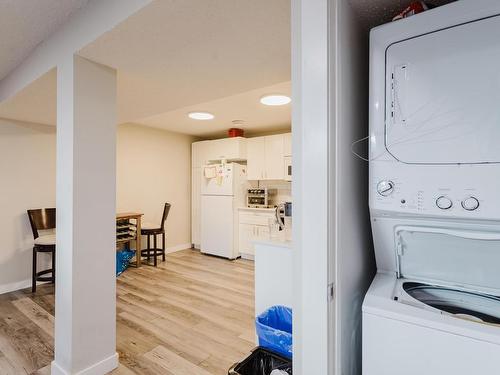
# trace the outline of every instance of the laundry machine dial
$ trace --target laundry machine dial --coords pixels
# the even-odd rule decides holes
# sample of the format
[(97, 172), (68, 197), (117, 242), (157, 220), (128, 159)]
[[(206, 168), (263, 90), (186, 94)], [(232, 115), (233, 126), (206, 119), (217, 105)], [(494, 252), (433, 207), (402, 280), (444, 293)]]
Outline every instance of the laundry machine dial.
[(450, 209), (453, 205), (452, 200), (449, 198), (445, 196), (439, 196), (441, 197), (437, 198), (436, 203), (437, 207), (443, 210), (445, 210)]
[(388, 180), (381, 180), (377, 185), (377, 192), (381, 195), (386, 197), (392, 194), (394, 190), (394, 184), (392, 181)]
[(465, 210), (472, 211), (476, 210), (479, 206), (479, 202), (477, 198), (473, 197), (468, 197), (462, 201), (462, 206)]

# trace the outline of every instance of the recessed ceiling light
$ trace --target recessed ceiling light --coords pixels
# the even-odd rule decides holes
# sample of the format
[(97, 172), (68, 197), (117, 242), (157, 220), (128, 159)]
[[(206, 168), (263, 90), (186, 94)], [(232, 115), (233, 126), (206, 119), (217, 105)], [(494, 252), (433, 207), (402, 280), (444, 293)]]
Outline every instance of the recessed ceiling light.
[(275, 94), (271, 95), (268, 95), (261, 97), (260, 102), (265, 105), (274, 106), (278, 106), (285, 105), (291, 102), (291, 98), (285, 95)]
[(214, 115), (208, 112), (190, 112), (189, 114), (188, 112), (188, 117), (192, 118), (190, 119), (201, 120), (210, 120), (214, 119)]

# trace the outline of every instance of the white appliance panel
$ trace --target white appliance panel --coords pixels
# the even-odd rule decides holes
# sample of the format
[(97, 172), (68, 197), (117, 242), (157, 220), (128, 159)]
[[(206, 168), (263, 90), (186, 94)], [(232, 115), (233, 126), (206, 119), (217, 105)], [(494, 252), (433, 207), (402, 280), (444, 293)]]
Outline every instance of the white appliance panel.
[(395, 43), (387, 47), (386, 88), (386, 112), (385, 141), (387, 150), (397, 159), (405, 163), (439, 164), (454, 163), (496, 163), (500, 162), (500, 74), (500, 39), (498, 35), (500, 28), (500, 15), (489, 19), (468, 23)]
[(234, 195), (234, 181), (235, 179), (233, 171), (236, 167), (231, 163), (227, 164), (216, 164), (204, 166), (202, 170), (201, 195), (224, 195), (229, 196)]
[(201, 252), (231, 259), (236, 257), (234, 249), (234, 211), (233, 196), (202, 195), (201, 200), (201, 213), (202, 217), (201, 234)]
[(500, 367), (500, 327), (457, 318), (436, 308), (427, 308), (395, 299), (401, 292), (401, 282), (435, 282), (459, 290), (494, 294), (499, 291), (500, 278), (495, 266), (499, 263), (500, 209), (500, 125), (500, 71), (497, 66), (500, 59), (500, 2), (492, 0), (477, 2), (464, 0), (371, 30), (370, 40), (370, 71), (369, 202), (377, 268), (378, 272), (363, 302), (363, 375), (430, 374), (495, 374)]

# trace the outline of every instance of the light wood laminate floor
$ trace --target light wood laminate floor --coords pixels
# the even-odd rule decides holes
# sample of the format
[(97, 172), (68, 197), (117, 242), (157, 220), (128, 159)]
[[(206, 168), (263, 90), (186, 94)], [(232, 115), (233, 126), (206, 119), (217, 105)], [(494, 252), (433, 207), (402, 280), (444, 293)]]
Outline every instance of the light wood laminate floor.
[[(139, 269), (131, 268), (119, 277), (117, 283), (117, 347), (120, 357), (120, 366), (112, 375), (141, 374), (190, 375), (226, 375), (229, 367), (246, 356), (254, 346), (254, 278), (253, 263), (244, 260), (230, 261), (203, 255), (197, 251), (186, 250), (167, 255), (167, 261), (159, 264), (157, 268), (144, 266)], [(0, 375), (25, 374), (48, 375), (53, 357), (54, 293), (53, 286), (40, 286), (35, 295), (28, 290), (0, 295)]]

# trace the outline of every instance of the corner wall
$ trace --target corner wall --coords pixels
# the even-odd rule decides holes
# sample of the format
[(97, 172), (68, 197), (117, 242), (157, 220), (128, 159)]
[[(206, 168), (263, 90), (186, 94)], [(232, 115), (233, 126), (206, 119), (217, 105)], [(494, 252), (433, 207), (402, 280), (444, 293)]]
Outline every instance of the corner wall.
[[(56, 127), (50, 126), (0, 119), (0, 206), (1, 210), (0, 221), (0, 236), (2, 240), (0, 244), (0, 294), (27, 287), (31, 285), (31, 272), (33, 237), (26, 210), (32, 208), (55, 207), (56, 159)], [(49, 261), (43, 254), (39, 254), (40, 269)]]
[[(332, 312), (331, 319), (335, 321), (336, 337), (334, 341), (335, 359), (334, 374), (361, 375), (361, 320), (362, 316), (361, 308), (364, 297), (376, 271), (375, 267), (368, 204), (368, 163), (355, 156), (351, 151), (351, 145), (356, 141), (368, 135), (368, 85), (369, 47), (368, 32), (359, 22), (348, 0), (337, 0), (336, 6), (332, 7), (332, 24), (335, 29), (336, 38), (332, 40), (335, 59), (333, 64), (334, 74), (335, 93), (332, 97), (334, 111), (335, 187), (335, 218), (332, 223), (335, 227), (336, 238), (335, 251), (335, 282), (337, 286), (337, 300), (336, 311)], [(356, 144), (356, 151), (363, 155), (367, 154), (367, 141)]]
[[(144, 213), (143, 221), (159, 225), (163, 211), (163, 204), (168, 201), (172, 206), (166, 224), (166, 245), (168, 251), (182, 250), (191, 247), (191, 144), (195, 139), (191, 136), (181, 134), (134, 124), (126, 124), (118, 126), (117, 137), (117, 211), (136, 211)], [(146, 240), (143, 239), (143, 248)]]

